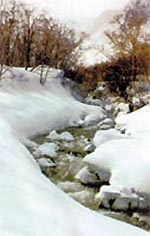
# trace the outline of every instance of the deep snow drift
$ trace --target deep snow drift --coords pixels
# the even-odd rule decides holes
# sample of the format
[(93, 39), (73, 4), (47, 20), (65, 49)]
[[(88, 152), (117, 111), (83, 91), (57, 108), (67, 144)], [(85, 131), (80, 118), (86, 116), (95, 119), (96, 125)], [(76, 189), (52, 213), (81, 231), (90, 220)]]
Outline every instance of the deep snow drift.
[(1, 81), (0, 94), (0, 110), (1, 114), (0, 123), (0, 235), (7, 236), (41, 236), (45, 235), (60, 236), (89, 236), (94, 235), (115, 236), (119, 234), (122, 236), (146, 236), (148, 233), (140, 229), (97, 214), (83, 207), (71, 199), (42, 175), (32, 156), (25, 147), (22, 142), (27, 142), (28, 137), (54, 129), (61, 128), (77, 123), (94, 114), (97, 118), (102, 119), (104, 115), (101, 109), (97, 107), (84, 105), (74, 100), (69, 93), (61, 86), (58, 78), (48, 80), (44, 86), (40, 86), (38, 75), (17, 69), (11, 69), (11, 73), (7, 72), (4, 79)]

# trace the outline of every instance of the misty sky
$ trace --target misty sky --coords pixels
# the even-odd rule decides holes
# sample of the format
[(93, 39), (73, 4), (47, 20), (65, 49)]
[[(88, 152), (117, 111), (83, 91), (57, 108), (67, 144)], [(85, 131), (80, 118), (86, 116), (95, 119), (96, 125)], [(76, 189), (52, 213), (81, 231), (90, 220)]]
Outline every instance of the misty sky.
[[(129, 0), (32, 0), (32, 2), (37, 3), (39, 8), (41, 8), (45, 7), (47, 11), (51, 12), (52, 14), (61, 19), (74, 20), (78, 21), (81, 19), (87, 18), (91, 18), (95, 17), (99, 15), (103, 12), (110, 9), (116, 9), (120, 8), (125, 5), (128, 1)], [(31, 2), (31, 0), (30, 0), (26, 0), (24, 1)]]

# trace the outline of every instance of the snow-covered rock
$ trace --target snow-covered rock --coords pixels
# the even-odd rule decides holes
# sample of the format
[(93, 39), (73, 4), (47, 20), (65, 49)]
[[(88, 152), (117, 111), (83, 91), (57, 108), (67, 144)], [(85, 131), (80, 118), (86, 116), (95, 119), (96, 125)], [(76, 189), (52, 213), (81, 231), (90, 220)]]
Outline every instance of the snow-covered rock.
[(56, 166), (54, 162), (50, 159), (45, 158), (41, 158), (36, 161), (39, 163), (39, 164), (41, 168), (47, 168)]
[(53, 158), (55, 158), (57, 155), (58, 146), (56, 144), (52, 143), (45, 143), (41, 145), (36, 149), (37, 150), (33, 153), (36, 158), (41, 158), (39, 157), (45, 156)]
[(107, 118), (105, 119), (98, 124), (98, 127), (101, 129), (110, 129), (114, 127), (115, 125), (115, 121), (114, 123), (113, 119), (109, 118)]
[(75, 178), (83, 184), (95, 186), (97, 186), (101, 184), (100, 181), (99, 176), (97, 176), (93, 171), (92, 173), (86, 165), (85, 167), (84, 167), (79, 171), (75, 177)]
[(85, 122), (83, 123), (87, 126), (90, 126), (95, 125), (101, 120), (105, 118), (105, 117), (104, 113), (101, 117), (99, 116), (98, 118), (95, 114), (91, 114), (89, 115), (85, 118)]
[[(136, 209), (138, 208), (138, 198), (136, 197), (132, 197), (126, 196), (124, 197), (118, 197), (114, 202), (112, 206), (113, 209), (115, 210), (119, 210), (126, 211)], [(141, 210), (140, 208), (139, 210)]]
[(89, 207), (90, 206), (94, 205), (95, 201), (95, 196), (94, 192), (87, 190), (83, 190), (79, 192), (69, 193), (69, 196), (77, 201), (82, 204)]
[(133, 106), (137, 108), (137, 109), (140, 108), (141, 108), (142, 104), (142, 100), (141, 102), (140, 98), (134, 97), (133, 96), (132, 101)]
[[(147, 93), (143, 94), (141, 100), (142, 98), (142, 103), (146, 105), (150, 104), (150, 93)], [(150, 83), (149, 82), (149, 84), (150, 84)]]
[(118, 113), (119, 115), (122, 114), (126, 114), (130, 112), (129, 104), (127, 104), (122, 102), (120, 103), (116, 106), (115, 113)]
[(76, 156), (72, 155), (68, 154), (70, 155), (67, 155), (68, 160), (69, 158), (69, 166), (68, 171), (71, 175), (75, 176), (80, 170), (83, 166), (83, 164), (82, 159)]
[(111, 186), (102, 186), (99, 193), (97, 194), (96, 195), (96, 199), (99, 205), (104, 207), (108, 209), (116, 210), (117, 211), (123, 211), (138, 210), (139, 212), (143, 210), (148, 210), (150, 207), (149, 195), (147, 195), (147, 198), (141, 198), (139, 194), (134, 192), (131, 190), (122, 189), (122, 190), (115, 188)]
[(93, 153), (87, 155), (84, 159), (85, 162), (94, 166), (96, 171), (97, 167), (107, 169), (111, 172), (110, 184), (114, 187), (134, 189), (137, 191), (150, 192), (150, 186), (147, 180), (150, 178), (150, 171), (149, 173), (150, 165), (150, 161), (149, 156), (150, 150), (149, 143), (145, 142), (143, 144), (140, 140), (130, 139), (115, 139), (117, 140), (112, 140), (104, 143), (99, 146)]
[(93, 150), (94, 152), (95, 146), (92, 144), (88, 144), (84, 149), (85, 152), (87, 153), (91, 153)]
[(55, 130), (51, 132), (50, 133), (47, 137), (48, 138), (52, 140), (56, 140), (69, 141), (67, 142), (72, 141), (74, 140), (74, 139), (73, 135), (71, 133), (67, 132), (67, 131), (60, 134), (58, 134)]
[(86, 104), (99, 106), (104, 107), (104, 103), (103, 100), (101, 100), (95, 97), (97, 96), (94, 94), (93, 95), (89, 94), (85, 99)]
[(84, 188), (81, 184), (76, 182), (71, 182), (67, 181), (65, 182), (61, 182), (58, 184), (56, 185), (63, 190), (63, 191), (67, 193), (72, 192), (79, 192), (83, 190), (84, 190)]
[(105, 106), (105, 110), (108, 112), (113, 114), (115, 110), (115, 105), (111, 103), (107, 103)]
[(113, 188), (110, 186), (104, 186), (106, 185), (102, 186), (99, 193), (95, 195), (96, 201), (97, 201), (99, 205), (101, 205), (106, 208), (111, 209), (112, 207), (113, 202), (117, 199), (116, 198), (120, 196), (121, 195), (119, 190), (115, 188)]

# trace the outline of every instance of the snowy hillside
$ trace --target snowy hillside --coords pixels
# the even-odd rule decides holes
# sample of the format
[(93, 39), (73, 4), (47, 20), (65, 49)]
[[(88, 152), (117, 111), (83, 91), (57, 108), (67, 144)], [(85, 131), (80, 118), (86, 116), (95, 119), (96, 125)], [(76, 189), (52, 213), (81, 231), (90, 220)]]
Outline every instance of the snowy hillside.
[(5, 75), (1, 82), (0, 93), (0, 109), (1, 113), (0, 124), (0, 214), (0, 235), (7, 236), (41, 236), (45, 235), (60, 236), (89, 236), (94, 235), (115, 236), (119, 234), (122, 236), (145, 236), (150, 234), (137, 228), (100, 215), (89, 210), (83, 207), (71, 199), (61, 191), (42, 175), (39, 168), (35, 162), (32, 156), (23, 144), (33, 145), (27, 138), (37, 134), (47, 132), (53, 129), (63, 128), (67, 126), (80, 123), (94, 118), (101, 120), (104, 116), (103, 110), (98, 107), (81, 104), (75, 100), (66, 89), (62, 87), (59, 78), (61, 76), (60, 71), (51, 71), (49, 78), (44, 86), (39, 85), (39, 76), (33, 73), (25, 72), (21, 69), (11, 68)]

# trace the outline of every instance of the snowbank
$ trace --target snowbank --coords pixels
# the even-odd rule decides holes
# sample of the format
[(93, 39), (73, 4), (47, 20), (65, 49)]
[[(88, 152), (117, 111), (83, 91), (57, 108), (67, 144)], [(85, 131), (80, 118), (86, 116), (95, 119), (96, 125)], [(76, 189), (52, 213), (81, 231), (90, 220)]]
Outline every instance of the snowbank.
[[(25, 74), (23, 69), (10, 69), (12, 70), (5, 75), (6, 79), (1, 80), (0, 97), (0, 107), (1, 117), (5, 119), (19, 136), (23, 136), (27, 137), (32, 136), (38, 133), (44, 133), (50, 130), (55, 129), (65, 128), (67, 126), (77, 125), (82, 120), (84, 121), (90, 115), (94, 115), (96, 119), (103, 119), (104, 115), (103, 111), (101, 108), (93, 106), (88, 106), (77, 101), (72, 97), (69, 91), (62, 87), (59, 78), (52, 79), (50, 70), (49, 76), (45, 85), (41, 86), (39, 82), (39, 75), (33, 73), (27, 72)], [(52, 74), (54, 77), (54, 72)]]
[(96, 147), (97, 147), (103, 143), (104, 143), (111, 140), (118, 139), (124, 139), (129, 137), (127, 136), (126, 136), (120, 133), (118, 130), (114, 129), (110, 129), (106, 130), (98, 130), (95, 135), (93, 139), (93, 142)]
[(149, 233), (135, 227), (113, 220), (91, 211), (83, 207), (71, 199), (54, 185), (45, 177), (41, 173), (33, 158), (20, 140), (25, 140), (27, 137), (58, 128), (61, 128), (76, 122), (80, 119), (81, 115), (85, 117), (91, 113), (97, 114), (97, 116), (102, 116), (101, 108), (93, 107), (82, 104), (74, 100), (69, 93), (61, 86), (59, 81), (48, 80), (44, 86), (40, 86), (38, 81), (39, 79), (37, 75), (31, 73), (25, 73), (21, 70), (13, 69), (13, 78), (9, 79), (11, 75), (8, 71), (6, 79), (2, 81), (0, 89), (0, 110), (1, 114), (0, 123), (0, 235), (7, 236), (41, 236), (45, 235), (60, 236), (88, 236), (95, 235), (116, 236), (119, 231), (122, 236), (145, 236)]
[(134, 112), (124, 115), (118, 116), (116, 120), (117, 126), (120, 129), (124, 131), (125, 131), (126, 134), (131, 136), (132, 137), (138, 138), (142, 140), (143, 139), (150, 139), (150, 105), (148, 105)]
[(94, 168), (103, 168), (110, 171), (111, 173), (110, 183), (112, 187), (122, 189), (131, 189), (135, 191), (140, 192), (150, 193), (150, 186), (149, 182), (150, 176), (150, 155), (149, 157), (150, 149), (149, 145), (150, 141), (150, 106), (148, 105), (143, 108), (135, 112), (129, 114), (117, 116), (119, 117), (116, 120), (118, 129), (119, 128), (126, 133), (124, 135), (114, 130), (104, 131), (99, 131), (95, 137), (94, 141), (97, 147), (95, 151), (85, 157), (84, 161), (96, 167)]

